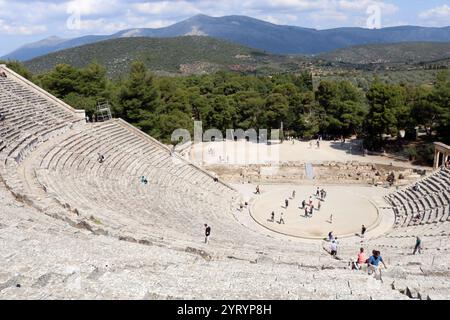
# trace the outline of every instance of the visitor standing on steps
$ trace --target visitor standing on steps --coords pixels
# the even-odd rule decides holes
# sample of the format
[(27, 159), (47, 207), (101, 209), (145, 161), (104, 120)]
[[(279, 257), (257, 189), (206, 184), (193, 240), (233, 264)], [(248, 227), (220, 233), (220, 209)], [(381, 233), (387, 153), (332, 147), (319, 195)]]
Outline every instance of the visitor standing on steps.
[(330, 231), (328, 235), (328, 241), (333, 241), (334, 240), (333, 231)]
[(280, 219), (278, 223), (281, 224), (285, 224), (283, 217), (283, 213), (280, 214)]
[(337, 237), (336, 239), (331, 241), (330, 248), (330, 252), (331, 256), (336, 257), (337, 253), (337, 247), (338, 243), (337, 242)]
[(205, 243), (206, 245), (208, 243), (208, 239), (210, 235), (211, 231), (211, 227), (206, 224), (204, 224), (205, 230)]
[(416, 238), (416, 242), (415, 247), (413, 253), (413, 255), (415, 255), (417, 251), (420, 255), (421, 253), (422, 241), (420, 237), (418, 235)]
[(366, 229), (365, 225), (362, 225), (361, 233), (361, 237), (364, 238), (365, 233), (367, 229)]

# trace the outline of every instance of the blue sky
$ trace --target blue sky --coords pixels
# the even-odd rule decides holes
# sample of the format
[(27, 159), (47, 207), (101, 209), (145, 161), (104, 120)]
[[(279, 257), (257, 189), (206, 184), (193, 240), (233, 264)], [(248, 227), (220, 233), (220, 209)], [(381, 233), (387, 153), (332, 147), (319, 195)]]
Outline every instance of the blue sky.
[(40, 40), (53, 35), (65, 38), (70, 38), (88, 34), (110, 34), (123, 29), (145, 27), (152, 28), (163, 27), (201, 13), (213, 16), (234, 15), (232, 14), (246, 15), (279, 24), (295, 25), (320, 29), (349, 26), (366, 27), (369, 15), (367, 12), (368, 8), (379, 7), (381, 27), (404, 25), (415, 25), (439, 27), (450, 25), (450, 1), (436, 0), (293, 0), (173, 0), (158, 0), (147, 1), (141, 0), (54, 0), (46, 1), (10, 0), (0, 0), (0, 56), (9, 52), (24, 44)]

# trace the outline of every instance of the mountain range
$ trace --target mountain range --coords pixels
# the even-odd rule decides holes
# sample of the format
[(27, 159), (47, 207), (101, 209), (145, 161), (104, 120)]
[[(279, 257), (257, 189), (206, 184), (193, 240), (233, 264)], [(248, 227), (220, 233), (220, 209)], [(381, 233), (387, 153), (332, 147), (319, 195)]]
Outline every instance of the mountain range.
[(198, 15), (167, 27), (155, 29), (141, 28), (124, 30), (111, 35), (89, 35), (71, 39), (64, 39), (56, 37), (51, 37), (22, 47), (6, 55), (1, 59), (24, 61), (50, 53), (66, 49), (111, 39), (139, 37), (163, 38), (185, 36), (207, 36), (229, 41), (238, 44), (274, 54), (291, 54), (314, 55), (330, 52), (339, 49), (359, 45), (422, 41), (445, 42), (450, 42), (450, 27), (437, 28), (412, 26), (391, 27), (379, 29), (370, 29), (351, 27), (319, 30), (294, 26), (278, 25), (246, 16), (235, 16), (213, 17), (202, 15)]

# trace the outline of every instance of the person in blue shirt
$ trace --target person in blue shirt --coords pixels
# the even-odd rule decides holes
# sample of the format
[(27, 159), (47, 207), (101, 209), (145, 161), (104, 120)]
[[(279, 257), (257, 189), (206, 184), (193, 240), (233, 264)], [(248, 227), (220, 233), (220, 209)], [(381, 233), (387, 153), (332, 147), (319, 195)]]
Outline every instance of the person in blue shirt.
[(375, 250), (372, 251), (372, 255), (368, 260), (368, 270), (369, 274), (375, 273), (376, 276), (379, 272), (378, 273), (380, 261), (387, 270), (387, 267), (383, 260), (379, 251)]

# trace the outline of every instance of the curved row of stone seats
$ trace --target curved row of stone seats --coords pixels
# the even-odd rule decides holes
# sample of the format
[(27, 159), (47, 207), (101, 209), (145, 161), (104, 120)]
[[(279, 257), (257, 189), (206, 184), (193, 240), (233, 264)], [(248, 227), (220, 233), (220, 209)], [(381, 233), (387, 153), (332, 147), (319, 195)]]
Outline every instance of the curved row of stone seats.
[[(197, 246), (203, 239), (203, 224), (207, 223), (213, 226), (212, 246), (217, 251), (242, 254), (250, 256), (258, 251), (269, 250), (281, 255), (281, 251), (289, 246), (292, 260), (295, 255), (306, 257), (313, 251), (317, 255), (317, 244), (299, 247), (279, 239), (271, 239), (238, 223), (234, 216), (237, 206), (235, 192), (185, 161), (171, 156), (170, 151), (159, 144), (141, 138), (116, 119), (105, 123), (89, 125), (85, 129), (63, 137), (58, 143), (42, 151), (42, 156), (36, 159), (36, 175), (39, 182), (51, 197), (80, 216), (89, 219), (95, 226), (115, 235), (122, 235), (170, 246), (178, 245), (183, 248), (188, 245)], [(139, 177), (143, 175), (148, 176), (148, 185), (141, 184)], [(98, 152), (106, 157), (103, 163), (98, 162)]]
[[(73, 207), (97, 207), (120, 212), (116, 221), (120, 221), (121, 211), (137, 210), (143, 217), (148, 216), (147, 220), (151, 225), (166, 224), (170, 227), (175, 222), (174, 228), (184, 234), (189, 224), (193, 224), (198, 235), (205, 218), (217, 215), (218, 228), (221, 216), (230, 212), (230, 200), (237, 195), (230, 188), (226, 194), (226, 186), (216, 182), (209, 176), (202, 173), (185, 162), (171, 157), (168, 151), (140, 139), (119, 124), (114, 122), (96, 125), (90, 130), (81, 132), (70, 137), (44, 154), (41, 160), (38, 175), (46, 179), (48, 190), (53, 183), (55, 190), (60, 190), (59, 195), (66, 194), (66, 202), (71, 203)], [(144, 174), (149, 179), (148, 185), (143, 185), (138, 178)], [(97, 161), (99, 152), (106, 157), (102, 164)], [(186, 210), (192, 211), (185, 215)], [(196, 215), (193, 211), (199, 211)], [(170, 221), (176, 217), (176, 221)]]
[(4, 66), (0, 66), (0, 70), (6, 74), (6, 77), (0, 77), (0, 112), (6, 117), (0, 124), (0, 157), (3, 165), (8, 165), (8, 161), (11, 160), (12, 165), (20, 163), (26, 156), (40, 144), (66, 131), (75, 124), (84, 122), (84, 119), (77, 115), (74, 110), (70, 110), (61, 102), (40, 92), (40, 89), (36, 89), (32, 84)]
[(448, 169), (442, 169), (415, 184), (388, 196), (387, 199), (393, 207), (396, 216), (395, 227), (404, 227), (430, 223), (437, 223), (450, 220), (450, 175)]
[[(40, 167), (63, 172), (84, 171), (89, 170), (89, 175), (104, 176), (109, 176), (112, 172), (117, 171), (121, 174), (128, 174), (127, 181), (131, 178), (137, 179), (144, 174), (152, 181), (155, 177), (152, 170), (159, 171), (162, 167), (170, 173), (206, 190), (219, 194), (230, 188), (220, 183), (215, 183), (210, 176), (203, 174), (198, 174), (198, 170), (182, 160), (171, 156), (169, 152), (138, 138), (116, 122), (112, 122), (94, 126), (90, 129), (71, 136), (56, 147), (49, 150), (41, 160)], [(104, 163), (98, 164), (98, 153), (106, 157)], [(147, 163), (147, 168), (144, 168)]]
[[(41, 214), (29, 207), (20, 206), (5, 189), (0, 188), (0, 203), (4, 209), (0, 213), (0, 255), (3, 270), (0, 274), (0, 299), (151, 299), (160, 298), (209, 299), (313, 299), (408, 299), (404, 295), (379, 282), (371, 281), (371, 289), (367, 290), (368, 278), (363, 274), (352, 274), (348, 270), (336, 267), (333, 261), (319, 263), (314, 259), (304, 259), (304, 264), (286, 264), (262, 258), (255, 259), (253, 263), (229, 258), (205, 260), (196, 251), (175, 250), (157, 245), (146, 246), (118, 240), (111, 237), (98, 236), (71, 227), (64, 222)], [(75, 280), (80, 280), (81, 285), (76, 285)]]

